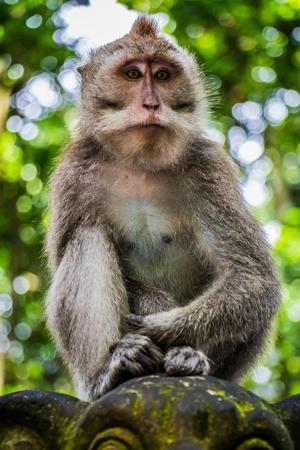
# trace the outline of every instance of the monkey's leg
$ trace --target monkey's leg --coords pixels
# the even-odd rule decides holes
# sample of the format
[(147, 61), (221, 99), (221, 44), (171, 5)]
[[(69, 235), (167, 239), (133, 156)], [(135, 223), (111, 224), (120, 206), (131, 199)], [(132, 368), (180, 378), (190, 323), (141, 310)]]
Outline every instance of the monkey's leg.
[[(223, 342), (213, 345), (207, 349), (207, 357), (200, 351), (195, 350), (188, 346), (178, 347), (174, 347), (169, 350), (164, 358), (164, 368), (168, 376), (179, 375), (195, 375), (197, 374), (210, 375), (233, 382), (238, 382), (250, 368), (254, 361), (261, 352), (268, 334), (265, 328), (262, 330), (258, 330), (230, 341)], [(207, 363), (209, 358), (210, 364)]]
[(254, 361), (261, 352), (264, 346), (264, 343), (268, 337), (267, 329), (263, 329), (250, 333), (246, 336), (233, 340), (211, 346), (208, 352), (208, 356), (211, 362), (211, 368), (210, 375), (230, 381), (235, 382), (240, 381), (249, 369), (253, 365)]
[(164, 368), (168, 376), (172, 376), (193, 375), (199, 374), (208, 375), (210, 370), (209, 364), (206, 357), (202, 352), (198, 350), (198, 351), (189, 346), (183, 346), (181, 347), (174, 347), (169, 349), (164, 359)]
[(133, 334), (128, 334), (110, 348), (113, 354), (107, 371), (103, 374), (99, 374), (99, 378), (102, 378), (101, 385), (94, 390), (95, 397), (100, 396), (100, 397), (116, 387), (120, 384), (131, 378), (145, 375), (153, 373), (157, 373), (162, 371), (163, 352), (147, 337)]
[(144, 315), (153, 314), (164, 311), (168, 311), (178, 306), (176, 302), (173, 297), (166, 293), (154, 287), (150, 287), (143, 284), (129, 277), (125, 278), (125, 284), (127, 292), (130, 310), (133, 314), (140, 315)]

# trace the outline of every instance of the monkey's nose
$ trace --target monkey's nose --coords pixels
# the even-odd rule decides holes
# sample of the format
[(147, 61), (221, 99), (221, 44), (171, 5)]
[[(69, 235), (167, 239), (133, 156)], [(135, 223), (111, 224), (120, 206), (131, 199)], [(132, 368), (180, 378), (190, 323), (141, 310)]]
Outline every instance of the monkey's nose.
[(158, 104), (160, 103), (154, 102), (144, 102), (143, 107), (149, 111), (156, 111), (158, 110), (160, 105)]

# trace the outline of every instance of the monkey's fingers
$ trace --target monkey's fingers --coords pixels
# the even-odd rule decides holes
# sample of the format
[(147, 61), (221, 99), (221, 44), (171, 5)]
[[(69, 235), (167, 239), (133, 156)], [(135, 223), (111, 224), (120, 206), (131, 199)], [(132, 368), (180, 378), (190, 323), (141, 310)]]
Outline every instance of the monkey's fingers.
[(161, 366), (162, 368), (163, 355), (162, 351), (147, 337), (142, 335), (137, 334), (129, 333), (118, 342), (116, 346), (114, 356), (120, 355), (125, 356), (129, 359), (133, 361), (137, 361), (141, 363), (145, 368), (151, 372)]
[(143, 316), (139, 316), (132, 314), (130, 314), (125, 317), (125, 322), (133, 328), (139, 329), (142, 325), (143, 327), (144, 318)]
[(164, 359), (164, 366), (167, 376), (181, 376), (194, 375), (199, 374), (208, 375), (209, 371), (209, 365), (206, 356), (200, 351), (198, 351), (188, 346), (181, 347), (175, 347), (169, 350), (166, 355)]
[(176, 335), (173, 330), (172, 327), (168, 327), (168, 323), (161, 317), (162, 313), (144, 316), (137, 316), (133, 314), (130, 314), (125, 318), (126, 322), (131, 328), (135, 335), (146, 336), (154, 343), (163, 349), (169, 348), (173, 342)]
[(114, 355), (108, 371), (103, 379), (101, 384), (99, 387), (99, 395), (100, 397), (118, 386), (129, 379), (133, 377), (141, 376), (145, 374), (144, 370), (142, 366), (139, 362), (133, 361), (129, 359), (124, 355), (120, 354), (119, 356)]

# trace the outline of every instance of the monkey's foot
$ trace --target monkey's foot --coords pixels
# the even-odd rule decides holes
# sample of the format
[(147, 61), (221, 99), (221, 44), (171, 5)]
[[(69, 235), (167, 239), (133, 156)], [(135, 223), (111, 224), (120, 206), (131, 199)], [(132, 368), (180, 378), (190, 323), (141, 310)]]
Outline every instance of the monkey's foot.
[(209, 371), (209, 364), (205, 355), (200, 351), (196, 350), (189, 346), (184, 346), (180, 347), (174, 347), (169, 349), (164, 359), (164, 366), (167, 376), (180, 376), (201, 374), (208, 375)]
[(116, 344), (111, 347), (113, 353), (111, 361), (107, 372), (104, 376), (100, 388), (100, 397), (120, 384), (131, 378), (159, 372), (162, 370), (163, 354), (159, 348), (147, 337), (140, 335), (132, 334), (128, 334)]

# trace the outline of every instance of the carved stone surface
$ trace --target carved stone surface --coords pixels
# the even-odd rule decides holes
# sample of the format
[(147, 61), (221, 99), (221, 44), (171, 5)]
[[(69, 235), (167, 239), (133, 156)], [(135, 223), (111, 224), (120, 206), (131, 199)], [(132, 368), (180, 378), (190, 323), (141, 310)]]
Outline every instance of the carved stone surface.
[(300, 395), (292, 397), (275, 405), (271, 405), (248, 391), (234, 384), (211, 377), (192, 377), (176, 378), (155, 375), (130, 380), (92, 404), (84, 402), (70, 396), (41, 391), (24, 391), (0, 397), (0, 450), (43, 450), (47, 449), (82, 450), (258, 450), (300, 450)]

